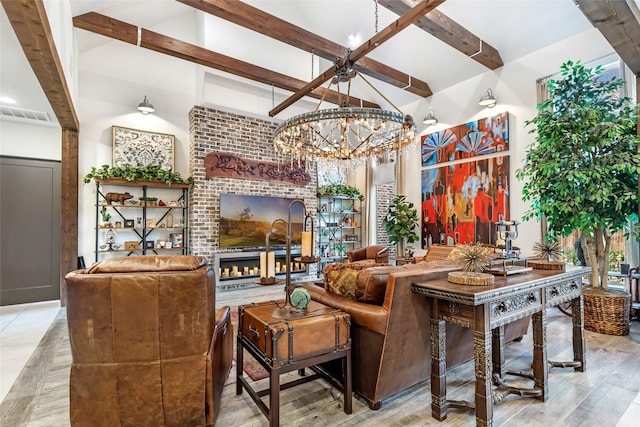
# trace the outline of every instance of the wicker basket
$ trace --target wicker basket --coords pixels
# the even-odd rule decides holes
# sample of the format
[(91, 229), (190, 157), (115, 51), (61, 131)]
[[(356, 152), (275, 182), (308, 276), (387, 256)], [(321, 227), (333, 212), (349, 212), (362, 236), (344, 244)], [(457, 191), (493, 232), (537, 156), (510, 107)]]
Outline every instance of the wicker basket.
[(586, 330), (609, 335), (616, 335), (620, 336), (629, 334), (630, 320), (630, 295), (628, 292), (605, 290), (601, 288), (586, 287), (583, 292), (584, 298), (584, 327)]

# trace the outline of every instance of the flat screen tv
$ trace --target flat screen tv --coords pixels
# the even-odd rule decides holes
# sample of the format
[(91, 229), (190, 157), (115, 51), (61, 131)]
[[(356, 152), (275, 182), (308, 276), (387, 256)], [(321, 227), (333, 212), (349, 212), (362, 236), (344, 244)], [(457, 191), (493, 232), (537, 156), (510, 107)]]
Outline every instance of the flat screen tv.
[[(280, 197), (231, 194), (220, 194), (220, 213), (219, 244), (220, 248), (265, 248), (265, 235), (274, 220), (279, 219), (288, 220), (290, 203), (296, 199)], [(291, 210), (292, 245), (300, 245), (304, 219), (303, 206), (299, 203), (294, 203)], [(279, 220), (274, 226), (270, 238), (270, 246), (275, 249), (282, 249), (286, 247), (286, 225)]]

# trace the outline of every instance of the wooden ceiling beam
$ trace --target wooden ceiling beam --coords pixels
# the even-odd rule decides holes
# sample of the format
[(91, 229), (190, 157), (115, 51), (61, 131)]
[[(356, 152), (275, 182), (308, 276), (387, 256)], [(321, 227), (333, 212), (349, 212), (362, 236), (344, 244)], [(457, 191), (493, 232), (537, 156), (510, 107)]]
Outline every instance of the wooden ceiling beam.
[[(503, 61), (498, 51), (488, 43), (484, 41), (444, 14), (436, 9), (434, 9), (424, 16), (413, 22), (416, 26), (490, 69), (494, 70), (503, 66)], [(381, 5), (400, 16), (410, 10), (414, 3), (412, 0), (378, 0)]]
[[(306, 82), (251, 64), (230, 57), (180, 40), (142, 28), (140, 46), (147, 49), (202, 65), (265, 84), (291, 91), (295, 91), (305, 86)], [(138, 27), (134, 25), (94, 12), (90, 12), (73, 18), (73, 22), (75, 27), (135, 45), (138, 43)], [(325, 101), (339, 105), (347, 96), (338, 92), (322, 88), (318, 88), (308, 95), (319, 100), (324, 96)], [(362, 105), (371, 108), (379, 108), (378, 104), (352, 97), (349, 100), (349, 105), (358, 106)]]
[[(182, 3), (282, 42), (314, 54), (332, 62), (344, 56), (347, 48), (290, 23), (245, 3), (235, 0), (176, 0)], [(427, 83), (375, 60), (364, 57), (353, 67), (363, 74), (367, 75), (422, 97), (432, 96), (432, 92)], [(435, 3), (443, 3), (439, 0), (431, 0)]]
[(639, 19), (634, 14), (628, 1), (612, 0), (575, 0), (585, 15), (591, 22), (602, 34), (612, 46), (618, 54), (636, 76), (640, 76), (640, 24)]
[(62, 129), (61, 138), (61, 176), (60, 189), (61, 199), (60, 234), (62, 238), (60, 244), (59, 273), (60, 299), (62, 307), (66, 305), (66, 297), (64, 276), (77, 267), (78, 245), (78, 144), (79, 122), (52, 34), (44, 4), (41, 0), (1, 0), (4, 9), (27, 59)]
[(62, 128), (77, 131), (79, 127), (79, 122), (74, 107), (72, 99), (54, 41), (44, 5), (42, 1), (32, 0), (2, 0), (2, 4), (25, 55), (49, 102), (52, 109)]
[[(423, 0), (418, 3), (414, 7), (387, 26), (357, 48), (352, 51), (348, 59), (351, 61), (356, 62), (380, 45), (410, 25), (421, 16), (432, 10), (445, 0)], [(269, 116), (274, 116), (288, 107), (304, 96), (312, 90), (322, 84), (334, 75), (334, 68), (331, 67), (315, 79), (297, 91), (291, 96), (269, 112)], [(335, 64), (338, 69), (343, 67), (346, 64), (347, 58), (343, 57)]]

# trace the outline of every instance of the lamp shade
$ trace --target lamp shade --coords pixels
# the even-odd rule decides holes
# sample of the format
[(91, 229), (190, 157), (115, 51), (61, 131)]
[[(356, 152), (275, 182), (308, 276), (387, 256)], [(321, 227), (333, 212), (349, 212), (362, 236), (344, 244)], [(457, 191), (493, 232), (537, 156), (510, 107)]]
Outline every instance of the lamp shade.
[(146, 115), (150, 113), (153, 113), (155, 110), (154, 106), (149, 102), (147, 97), (145, 94), (144, 100), (139, 104), (137, 108), (142, 114)]
[(496, 98), (494, 97), (491, 89), (489, 88), (484, 96), (481, 97), (479, 101), (479, 105), (484, 106), (491, 108), (495, 106), (497, 102)]
[(434, 125), (438, 123), (438, 120), (434, 114), (432, 110), (431, 110), (424, 119), (423, 122), (423, 124), (430, 126)]

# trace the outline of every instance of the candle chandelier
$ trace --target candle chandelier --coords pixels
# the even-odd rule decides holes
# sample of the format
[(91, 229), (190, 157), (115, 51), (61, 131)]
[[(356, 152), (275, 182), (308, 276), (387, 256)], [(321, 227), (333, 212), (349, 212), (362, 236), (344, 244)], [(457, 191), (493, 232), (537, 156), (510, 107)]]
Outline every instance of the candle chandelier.
[[(338, 161), (357, 162), (372, 158), (379, 159), (383, 157), (387, 160), (396, 151), (416, 142), (417, 130), (412, 117), (404, 114), (376, 88), (354, 68), (354, 61), (351, 57), (352, 51), (348, 48), (344, 58), (336, 58), (331, 78), (331, 68), (313, 81), (322, 84), (324, 76), (330, 77), (329, 90), (334, 84), (342, 100), (338, 108), (328, 109), (320, 109), (324, 94), (315, 110), (295, 116), (287, 120), (277, 128), (274, 137), (274, 147), (276, 152), (284, 158), (306, 162), (313, 161), (326, 163)], [(361, 79), (396, 110), (394, 111), (383, 110), (378, 108), (348, 107), (352, 80), (356, 77)], [(376, 0), (375, 21), (375, 32), (378, 37), (378, 9)], [(347, 90), (344, 96), (340, 90), (340, 83), (347, 83)], [(356, 60), (363, 56), (361, 47), (353, 55)], [(371, 41), (362, 46), (378, 46), (379, 41)], [(311, 82), (307, 87), (312, 88)]]
[(274, 148), (279, 155), (295, 160), (323, 162), (339, 161), (360, 161), (381, 156), (405, 147), (416, 141), (416, 127), (411, 116), (397, 112), (371, 108), (351, 107), (341, 107), (333, 109), (317, 110), (292, 117), (279, 126), (274, 136)]

